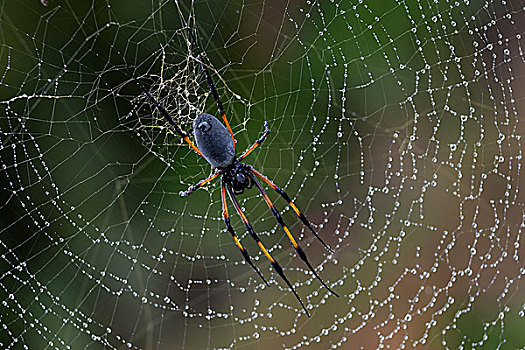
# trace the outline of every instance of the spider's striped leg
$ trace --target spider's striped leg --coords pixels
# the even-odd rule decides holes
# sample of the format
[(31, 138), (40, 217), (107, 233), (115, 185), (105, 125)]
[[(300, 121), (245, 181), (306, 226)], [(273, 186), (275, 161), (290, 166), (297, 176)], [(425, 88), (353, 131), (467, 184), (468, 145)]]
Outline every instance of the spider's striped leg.
[(264, 141), (268, 135), (270, 131), (268, 125), (267, 121), (265, 121), (265, 130), (262, 136), (249, 148), (236, 160), (240, 161), (250, 154), (250, 153)]
[(129, 73), (130, 72), (132, 77), (138, 85), (143, 91), (146, 95), (151, 101), (154, 106), (158, 108), (161, 113), (168, 122), (174, 129), (177, 134), (187, 143), (192, 147), (195, 152), (204, 157), (201, 152), (193, 143), (189, 138), (187, 134), (183, 131), (180, 128), (166, 110), (154, 97), (142, 84), (133, 74), (131, 70), (128, 66)]
[(264, 175), (256, 170), (250, 166), (251, 172), (260, 178), (285, 199), (289, 204), (305, 226), (307, 226), (316, 238), (324, 245), (326, 249), (333, 253), (334, 252), (320, 237), (313, 229), (309, 221), (308, 220), (292, 201), (285, 191), (274, 183)]
[(297, 293), (289, 281), (286, 277), (280, 265), (273, 258), (262, 243), (249, 222), (237, 201), (230, 184), (227, 184), (227, 190), (231, 200), (233, 203), (237, 212), (241, 218), (247, 230), (251, 236), (256, 242), (259, 247), (266, 257), (270, 262), (273, 268), (285, 282), (293, 293), (301, 305), (308, 317), (311, 317), (305, 306)]
[(191, 194), (196, 190), (202, 187), (206, 184), (213, 180), (223, 172), (219, 170), (207, 178), (200, 181), (196, 184), (192, 186), (189, 187), (188, 190), (184, 191), (180, 191), (179, 194), (181, 196), (187, 196)]
[(230, 223), (230, 219), (228, 211), (227, 203), (226, 198), (226, 188), (223, 179), (221, 179), (221, 193), (223, 214), (223, 218), (227, 228), (247, 263), (254, 269), (268, 287), (269, 285), (266, 280), (263, 276), (259, 269), (253, 264), (245, 248), (241, 245), (240, 241), (237, 236)]
[(211, 92), (212, 96), (216, 103), (220, 114), (223, 120), (229, 131), (235, 148), (235, 139), (231, 128), (227, 119), (225, 111), (219, 97), (215, 84), (212, 79), (208, 69), (202, 60), (202, 54), (196, 40), (191, 31), (189, 33), (195, 47), (197, 51), (197, 58), (205, 74), (208, 85)]
[(307, 265), (314, 275), (326, 289), (336, 296), (340, 296), (328, 287), (325, 283), (319, 276), (311, 265), (305, 253), (302, 249), (298, 244), (294, 236), (290, 231), (279, 213), (275, 207), (265, 191), (259, 182), (254, 175), (250, 174), (251, 178), (266, 202), (272, 213), (276, 218), (278, 222), (285, 232), (293, 246), (299, 256), (305, 263)]

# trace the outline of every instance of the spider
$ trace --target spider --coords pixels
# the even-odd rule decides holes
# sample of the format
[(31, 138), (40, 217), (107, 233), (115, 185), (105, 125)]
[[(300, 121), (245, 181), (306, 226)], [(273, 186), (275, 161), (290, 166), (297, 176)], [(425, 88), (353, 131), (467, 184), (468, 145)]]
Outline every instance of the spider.
[(335, 296), (340, 296), (329, 288), (315, 271), (304, 252), (270, 199), (258, 179), (260, 179), (286, 200), (301, 221), (330, 252), (334, 252), (319, 236), (314, 230), (306, 217), (293, 202), (285, 191), (252, 166), (242, 161), (266, 139), (270, 131), (267, 121), (265, 124), (265, 130), (261, 137), (238, 157), (236, 157), (236, 142), (218, 93), (207, 67), (202, 60), (203, 56), (194, 37), (190, 32), (190, 37), (197, 51), (197, 59), (204, 73), (211, 93), (225, 126), (215, 116), (205, 113), (200, 113), (193, 122), (194, 134), (197, 146), (193, 143), (185, 132), (179, 127), (166, 110), (132, 73), (133, 79), (176, 132), (195, 152), (201, 156), (215, 169), (212, 175), (178, 194), (182, 196), (188, 196), (198, 189), (220, 176), (221, 176), (221, 193), (223, 218), (227, 229), (245, 260), (261, 278), (268, 287), (269, 285), (258, 268), (254, 265), (231, 225), (226, 196), (227, 193), (247, 231), (271, 264), (273, 268), (284, 281), (296, 297), (308, 317), (311, 317), (301, 299), (285, 275), (282, 268), (265, 247), (251, 225), (238, 202), (236, 196), (255, 186), (263, 197), (267, 205), (293, 246), (296, 252), (323, 286)]

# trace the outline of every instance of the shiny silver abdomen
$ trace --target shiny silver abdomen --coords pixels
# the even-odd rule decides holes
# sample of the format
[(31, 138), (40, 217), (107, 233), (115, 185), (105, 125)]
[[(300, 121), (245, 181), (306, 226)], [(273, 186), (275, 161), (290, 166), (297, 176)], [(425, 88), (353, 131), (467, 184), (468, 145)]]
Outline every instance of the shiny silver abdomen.
[(224, 168), (230, 165), (234, 162), (236, 156), (234, 143), (228, 130), (215, 116), (206, 113), (202, 113), (198, 115), (193, 124), (195, 138), (197, 146), (205, 158), (213, 167)]

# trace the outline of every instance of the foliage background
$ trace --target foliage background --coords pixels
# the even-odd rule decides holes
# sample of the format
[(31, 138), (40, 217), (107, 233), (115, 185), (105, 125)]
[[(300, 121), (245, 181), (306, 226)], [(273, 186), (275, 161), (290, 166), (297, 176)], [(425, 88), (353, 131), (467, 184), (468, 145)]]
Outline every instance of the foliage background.
[[(18, 348), (23, 344), (39, 348), (135, 348), (176, 349), (285, 347), (290, 348), (440, 348), (513, 349), (525, 346), (519, 330), (524, 326), (523, 259), (523, 149), (524, 9), (521, 1), (376, 1), (326, 2), (222, 1), (51, 1), (24, 0), (0, 3), (0, 162), (0, 298), (2, 302), (0, 340), (3, 348)], [(241, 199), (254, 226), (311, 308), (312, 318), (306, 318), (293, 296), (273, 273), (236, 218), (233, 226), (273, 286), (266, 288), (243, 262), (223, 225), (217, 184), (183, 199), (177, 193), (209, 174), (209, 166), (172, 135), (127, 73), (128, 65), (189, 133), (196, 111), (216, 111), (186, 34), (188, 27), (197, 31), (238, 140), (237, 149), (244, 149), (257, 138), (267, 120), (273, 133), (249, 161), (286, 189), (337, 253), (330, 255), (298, 223), (291, 226), (324, 279), (342, 296), (338, 299), (326, 293), (298, 260), (261, 198), (251, 191)], [(276, 201), (290, 224), (297, 221), (284, 202)]]

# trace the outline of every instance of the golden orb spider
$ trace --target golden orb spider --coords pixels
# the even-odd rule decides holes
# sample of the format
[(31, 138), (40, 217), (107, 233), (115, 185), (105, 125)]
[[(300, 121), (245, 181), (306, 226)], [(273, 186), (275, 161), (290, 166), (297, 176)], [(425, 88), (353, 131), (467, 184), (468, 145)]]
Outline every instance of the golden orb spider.
[(315, 271), (304, 252), (280, 215), (257, 178), (259, 178), (285, 199), (302, 222), (329, 251), (333, 252), (330, 248), (313, 229), (309, 221), (293, 202), (284, 190), (250, 165), (243, 163), (244, 159), (258, 146), (265, 140), (270, 131), (267, 122), (265, 122), (265, 130), (262, 136), (240, 156), (236, 157), (235, 139), (214, 83), (208, 70), (202, 59), (202, 54), (194, 36), (190, 33), (190, 38), (197, 51), (197, 58), (205, 75), (212, 96), (216, 103), (221, 117), (226, 127), (215, 116), (205, 113), (199, 114), (193, 124), (194, 134), (197, 146), (191, 141), (186, 133), (182, 131), (166, 110), (142, 84), (139, 80), (132, 76), (138, 85), (177, 133), (192, 149), (206, 160), (216, 170), (212, 175), (186, 190), (180, 192), (180, 196), (187, 196), (221, 175), (221, 192), (223, 217), (226, 227), (247, 263), (252, 267), (268, 287), (269, 285), (258, 268), (254, 265), (231, 225), (226, 198), (226, 192), (245, 226), (247, 231), (270, 262), (273, 268), (285, 282), (298, 300), (307, 315), (310, 316), (301, 299), (285, 275), (282, 268), (265, 247), (245, 215), (237, 200), (236, 195), (241, 194), (245, 190), (255, 186), (263, 197), (270, 210), (285, 233), (299, 256), (305, 263), (314, 275), (326, 289), (336, 296), (340, 296), (329, 288)]

